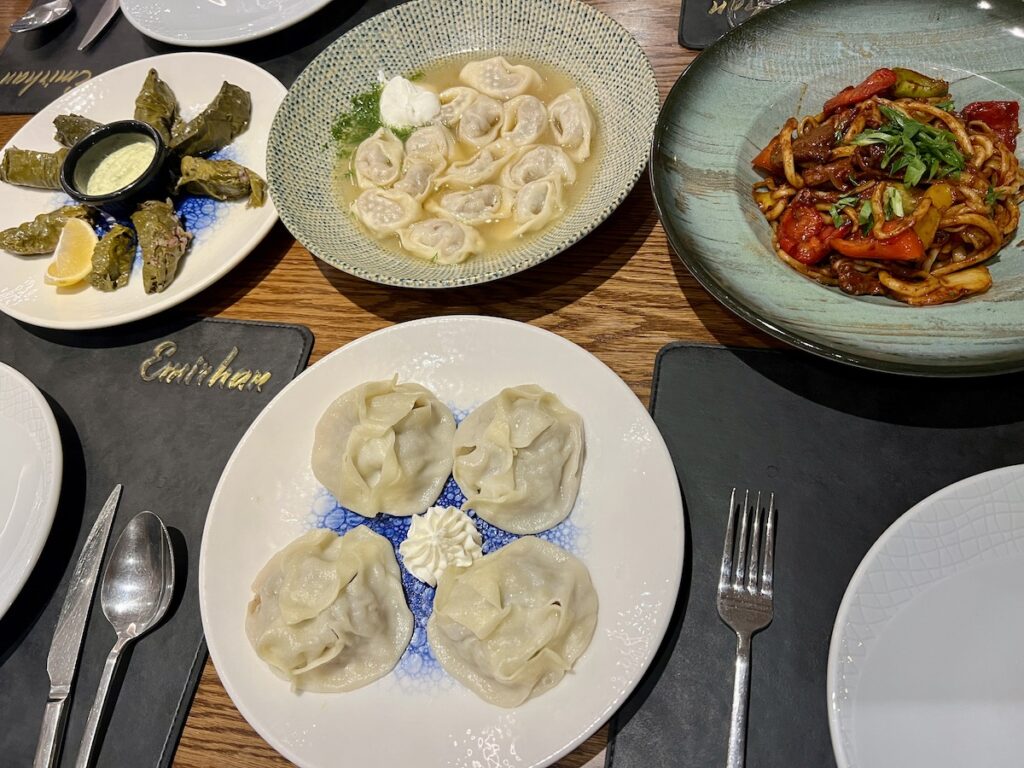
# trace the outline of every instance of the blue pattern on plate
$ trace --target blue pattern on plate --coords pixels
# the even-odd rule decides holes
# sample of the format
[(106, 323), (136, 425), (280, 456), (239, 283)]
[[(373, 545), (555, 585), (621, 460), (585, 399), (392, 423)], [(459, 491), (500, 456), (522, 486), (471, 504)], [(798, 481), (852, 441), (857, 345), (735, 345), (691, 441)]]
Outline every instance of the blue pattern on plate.
[[(415, 578), (405, 567), (399, 549), (411, 526), (412, 518), (380, 514), (374, 518), (366, 518), (342, 506), (330, 492), (321, 486), (312, 506), (311, 514), (313, 527), (330, 529), (341, 535), (360, 525), (365, 525), (371, 530), (387, 538), (393, 546), (401, 571), (405, 595), (414, 619), (414, 630), (409, 646), (394, 671), (400, 680), (429, 683), (441, 681), (446, 676), (432, 653), (427, 639), (426, 624), (432, 610), (435, 589)], [(551, 529), (536, 535), (578, 556), (585, 547), (584, 530), (568, 519)], [(482, 537), (482, 550), (486, 555), (521, 537), (491, 525), (469, 512)], [(434, 506), (461, 508), (467, 498), (450, 475)], [(457, 422), (461, 422), (469, 411), (452, 408)]]

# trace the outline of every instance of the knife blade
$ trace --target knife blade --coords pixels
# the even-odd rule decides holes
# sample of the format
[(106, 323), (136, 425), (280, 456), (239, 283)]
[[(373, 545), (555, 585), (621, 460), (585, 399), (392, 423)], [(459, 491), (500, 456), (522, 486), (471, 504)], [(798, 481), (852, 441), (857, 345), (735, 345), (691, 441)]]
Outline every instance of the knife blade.
[(58, 763), (61, 738), (66, 715), (66, 705), (74, 678), (97, 579), (116, 509), (121, 495), (122, 485), (117, 484), (105, 503), (87, 538), (73, 572), (65, 599), (60, 612), (47, 660), (47, 670), (50, 681), (50, 689), (33, 768), (48, 768)]
[(76, 50), (82, 51), (94, 41), (97, 36), (101, 33), (114, 17), (119, 9), (120, 0), (106, 0)]

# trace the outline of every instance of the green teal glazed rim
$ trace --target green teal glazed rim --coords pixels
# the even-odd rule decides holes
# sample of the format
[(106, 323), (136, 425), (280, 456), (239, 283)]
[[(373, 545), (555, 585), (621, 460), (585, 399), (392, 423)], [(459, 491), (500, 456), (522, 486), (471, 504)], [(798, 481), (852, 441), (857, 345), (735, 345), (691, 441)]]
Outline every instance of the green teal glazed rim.
[[(835, 11), (836, 6), (823, 0), (790, 0), (782, 5), (766, 10), (743, 25), (731, 30), (702, 53), (680, 76), (670, 90), (655, 128), (651, 149), (648, 174), (658, 215), (673, 251), (703, 288), (722, 305), (753, 326), (796, 348), (829, 360), (861, 368), (910, 376), (951, 377), (977, 377), (1024, 371), (1024, 297), (1012, 301), (1020, 321), (1020, 338), (1011, 358), (992, 360), (979, 357), (946, 364), (932, 358), (887, 359), (869, 350), (851, 349), (796, 329), (761, 312), (740, 292), (732, 291), (717, 278), (707, 260), (684, 243), (684, 237), (691, 234), (691, 241), (701, 238), (679, 228), (668, 209), (674, 202), (666, 197), (669, 173), (666, 165), (670, 140), (668, 136), (678, 110), (693, 108), (687, 102), (691, 93), (708, 81), (737, 76), (719, 69), (720, 60), (734, 66), (735, 60), (729, 58), (734, 49), (743, 47), (748, 51), (772, 34), (773, 28), (801, 20), (809, 27), (829, 28), (819, 18), (807, 19), (817, 11), (824, 16)], [(996, 0), (992, 4), (1017, 16), (1021, 27), (1003, 29), (1014, 41), (1024, 62), (1024, 47), (1019, 32), (1024, 26), (1024, 4), (1010, 0)], [(1024, 69), (1019, 64), (1008, 70), (998, 70), (1002, 76), (1011, 71), (1013, 87), (998, 85), (1024, 104)], [(864, 74), (879, 66), (899, 64), (899, 53), (889, 57), (859, 62)], [(886, 4), (878, 0), (857, 0), (843, 5), (847, 8), (858, 8), (866, 16), (872, 7)], [(995, 260), (1011, 249), (1019, 252), (1024, 233), (1020, 229)], [(979, 11), (974, 4), (955, 0), (943, 0), (939, 5)], [(980, 66), (977, 71), (962, 70), (967, 77), (977, 77), (988, 82), (992, 72)], [(859, 35), (869, 48), (885, 34), (866, 32)], [(815, 289), (835, 295), (838, 300), (859, 301), (845, 296), (834, 289), (812, 284)], [(788, 282), (812, 282), (786, 267), (790, 272)], [(763, 126), (766, 139), (778, 126)], [(937, 308), (913, 308), (923, 316)], [(778, 261), (774, 253), (764, 247), (771, 259)], [(1024, 262), (1024, 252), (1012, 255)], [(906, 12), (911, 7), (893, 3)], [(773, 84), (770, 77), (765, 77), (767, 87)], [(848, 83), (836, 79), (839, 88)], [(734, 226), (741, 226), (743, 221), (733, 221)], [(935, 56), (939, 65), (943, 56)], [(971, 100), (960, 98), (959, 104)]]
[[(282, 222), (314, 256), (337, 269), (373, 282), (401, 287), (438, 289), (476, 285), (514, 274), (546, 261), (582, 239), (612, 214), (644, 173), (660, 101), (655, 73), (641, 47), (626, 29), (606, 14), (579, 0), (411, 0), (362, 22), (326, 48), (299, 75), (274, 118), (268, 149), (268, 183)], [(312, 189), (326, 177), (295, 148), (303, 143), (314, 152), (329, 139), (330, 122), (349, 98), (376, 81), (376, 71), (405, 72), (440, 61), (498, 54), (538, 61), (563, 72), (582, 89), (595, 115), (601, 149), (589, 188), (558, 222), (529, 242), (500, 251), (494, 256), (483, 254), (458, 265), (433, 265), (386, 249), (356, 227), (334, 201)], [(408, 26), (413, 19), (423, 24), (424, 33), (397, 50), (374, 45)], [(343, 60), (361, 73), (340, 72), (337, 63)], [(328, 74), (343, 79), (344, 85), (325, 79)], [(613, 61), (606, 56), (609, 46), (618, 54)], [(613, 135), (609, 126), (627, 125)]]

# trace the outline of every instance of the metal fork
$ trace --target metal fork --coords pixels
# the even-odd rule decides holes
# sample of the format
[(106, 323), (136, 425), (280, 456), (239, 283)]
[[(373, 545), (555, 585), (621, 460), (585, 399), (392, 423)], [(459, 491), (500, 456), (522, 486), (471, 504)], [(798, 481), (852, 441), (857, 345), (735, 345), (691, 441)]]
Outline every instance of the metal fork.
[[(752, 509), (749, 503), (749, 491), (744, 492), (738, 537), (736, 533), (737, 514), (736, 491), (734, 487), (730, 499), (730, 512), (726, 531), (717, 600), (719, 616), (737, 634), (737, 652), (727, 764), (727, 768), (744, 768), (750, 674), (751, 635), (771, 624), (773, 616), (773, 559), (775, 522), (774, 493), (770, 495), (766, 513), (762, 515), (760, 491)], [(763, 547), (761, 541), (762, 521), (764, 529)]]

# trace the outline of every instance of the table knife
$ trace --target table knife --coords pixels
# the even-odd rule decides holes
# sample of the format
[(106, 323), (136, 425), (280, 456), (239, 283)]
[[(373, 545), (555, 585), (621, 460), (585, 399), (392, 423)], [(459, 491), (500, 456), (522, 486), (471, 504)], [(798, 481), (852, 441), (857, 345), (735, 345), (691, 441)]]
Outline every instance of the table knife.
[(91, 44), (95, 39), (107, 26), (116, 14), (119, 9), (120, 0), (106, 0), (76, 50), (82, 51)]
[(33, 768), (51, 768), (58, 764), (68, 701), (75, 674), (98, 575), (109, 534), (122, 489), (118, 483), (108, 498), (90, 532), (74, 569), (66, 597), (59, 615), (47, 661), (50, 689), (34, 761)]

